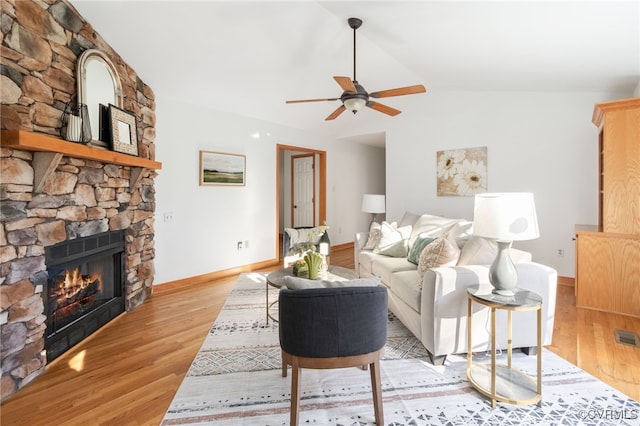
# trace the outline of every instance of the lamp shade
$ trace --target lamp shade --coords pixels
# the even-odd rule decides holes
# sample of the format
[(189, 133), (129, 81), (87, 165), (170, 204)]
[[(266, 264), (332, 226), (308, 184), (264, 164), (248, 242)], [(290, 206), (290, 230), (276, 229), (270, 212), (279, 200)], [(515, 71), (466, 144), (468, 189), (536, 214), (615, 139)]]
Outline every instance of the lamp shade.
[(373, 194), (364, 194), (362, 202), (362, 211), (368, 213), (385, 213), (385, 195)]
[(539, 237), (539, 233), (533, 193), (485, 193), (475, 195), (474, 218), (474, 235), (504, 241), (514, 241), (535, 239)]

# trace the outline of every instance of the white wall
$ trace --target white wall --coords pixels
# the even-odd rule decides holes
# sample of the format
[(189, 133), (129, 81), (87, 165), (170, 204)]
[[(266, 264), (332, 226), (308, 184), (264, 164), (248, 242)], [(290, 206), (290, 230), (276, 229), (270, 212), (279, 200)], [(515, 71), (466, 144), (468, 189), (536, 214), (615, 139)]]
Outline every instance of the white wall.
[[(574, 277), (575, 254), (573, 238), (575, 224), (597, 224), (597, 157), (597, 128), (591, 122), (594, 103), (627, 97), (621, 94), (589, 93), (445, 92), (432, 92), (421, 101), (419, 108), (404, 108), (404, 113), (387, 128), (387, 201), (390, 219), (400, 219), (405, 210), (472, 219), (473, 213), (473, 197), (437, 197), (436, 192), (436, 152), (440, 150), (484, 146), (488, 148), (488, 188), (490, 192), (523, 191), (534, 192), (541, 237), (533, 241), (513, 243), (515, 247), (531, 251), (535, 261), (552, 266), (563, 276)], [(557, 256), (557, 249), (564, 249), (564, 257)]]
[[(369, 218), (360, 211), (362, 194), (369, 190), (378, 190), (384, 186), (384, 173), (380, 176), (380, 169), (384, 170), (384, 150), (363, 145), (330, 139), (258, 120), (177, 102), (156, 94), (156, 159), (164, 164), (156, 181), (155, 266), (156, 270), (155, 283), (159, 284), (276, 258), (276, 234), (279, 222), (276, 216), (276, 144), (292, 145), (327, 151), (327, 218), (332, 245), (353, 241), (353, 234), (366, 228)], [(247, 182), (245, 187), (198, 186), (199, 150), (246, 154)], [(249, 240), (249, 249), (236, 250), (237, 241)], [(172, 221), (164, 221), (166, 212), (174, 216)], [(261, 137), (257, 139), (250, 135), (260, 132)], [(375, 181), (382, 183), (371, 187)]]
[[(473, 197), (437, 197), (435, 176), (436, 151), (447, 149), (488, 146), (488, 191), (530, 191), (535, 194), (541, 237), (534, 241), (515, 243), (515, 247), (531, 251), (535, 261), (553, 266), (563, 276), (574, 277), (575, 254), (573, 238), (575, 224), (595, 224), (597, 220), (597, 129), (591, 122), (594, 103), (628, 97), (630, 93), (433, 92), (403, 102), (403, 113), (392, 120), (381, 120), (377, 128), (357, 129), (363, 133), (386, 131), (386, 150), (341, 140), (336, 140), (249, 118), (179, 103), (157, 96), (157, 159), (164, 163), (157, 180), (156, 265), (156, 284), (276, 258), (276, 232), (279, 222), (276, 218), (276, 144), (299, 146), (327, 151), (327, 220), (332, 244), (351, 242), (355, 232), (367, 229), (370, 216), (360, 211), (363, 193), (386, 193), (389, 220), (400, 219), (405, 210), (472, 219)], [(245, 154), (247, 158), (247, 186), (242, 188), (198, 187), (198, 150), (209, 150)], [(250, 249), (236, 251), (236, 242), (249, 239)], [(173, 213), (173, 221), (163, 222), (164, 213)], [(261, 132), (260, 140), (250, 137), (255, 132)], [(564, 249), (564, 257), (557, 256), (557, 249)]]

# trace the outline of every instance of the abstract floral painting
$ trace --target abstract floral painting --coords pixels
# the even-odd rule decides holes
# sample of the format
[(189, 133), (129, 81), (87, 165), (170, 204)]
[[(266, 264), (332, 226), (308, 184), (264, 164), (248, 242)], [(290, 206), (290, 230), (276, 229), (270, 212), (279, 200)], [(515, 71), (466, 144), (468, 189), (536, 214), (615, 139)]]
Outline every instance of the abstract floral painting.
[(437, 154), (437, 196), (472, 196), (478, 193), (482, 193), (487, 192), (487, 147), (472, 148), (438, 151)]

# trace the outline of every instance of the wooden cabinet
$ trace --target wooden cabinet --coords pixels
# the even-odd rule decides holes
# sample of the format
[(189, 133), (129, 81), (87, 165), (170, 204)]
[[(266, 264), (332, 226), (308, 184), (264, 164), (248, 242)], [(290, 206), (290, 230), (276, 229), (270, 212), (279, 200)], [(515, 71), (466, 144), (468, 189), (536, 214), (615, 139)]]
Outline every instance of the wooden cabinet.
[(576, 226), (576, 286), (577, 306), (618, 313), (640, 317), (640, 97), (596, 104), (594, 109), (593, 122), (600, 130), (598, 143), (599, 155), (599, 222), (597, 226)]

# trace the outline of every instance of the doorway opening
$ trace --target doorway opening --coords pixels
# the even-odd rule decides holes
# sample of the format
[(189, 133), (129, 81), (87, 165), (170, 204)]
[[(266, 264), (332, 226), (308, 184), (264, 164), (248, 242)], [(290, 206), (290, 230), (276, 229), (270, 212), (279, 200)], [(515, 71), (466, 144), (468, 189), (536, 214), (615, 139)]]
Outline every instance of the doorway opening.
[[(326, 151), (322, 151), (303, 147), (277, 144), (277, 155), (276, 192), (277, 196), (276, 207), (276, 248), (277, 258), (282, 261), (283, 255), (281, 247), (282, 235), (285, 227), (302, 226), (317, 226), (325, 223), (326, 219)], [(303, 206), (294, 200), (294, 184), (297, 180), (305, 189), (297, 192), (302, 193), (305, 203), (309, 202), (309, 190), (311, 193), (313, 208), (308, 205)], [(302, 213), (294, 220), (296, 210)], [(299, 173), (301, 177), (299, 180), (294, 177)], [(297, 165), (301, 166), (299, 170), (295, 170)], [(309, 223), (310, 217), (313, 223)]]

